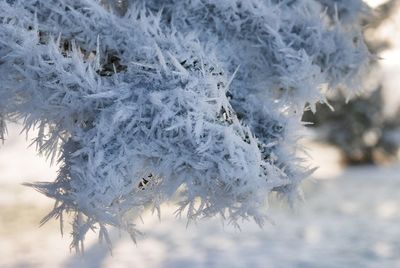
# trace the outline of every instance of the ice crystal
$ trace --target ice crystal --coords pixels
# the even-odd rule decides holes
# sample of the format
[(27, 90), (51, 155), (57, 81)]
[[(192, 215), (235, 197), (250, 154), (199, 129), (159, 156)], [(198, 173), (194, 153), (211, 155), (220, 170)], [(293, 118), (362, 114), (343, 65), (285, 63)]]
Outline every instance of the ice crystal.
[[(240, 218), (252, 218), (261, 226), (265, 218), (265, 203), (270, 192), (275, 191), (291, 199), (295, 198), (298, 184), (309, 172), (295, 156), (304, 106), (324, 101), (326, 88), (351, 87), (370, 58), (356, 21), (350, 28), (347, 21), (331, 18), (332, 8), (326, 1), (250, 0), (133, 1), (57, 0), (14, 0), (0, 2), (0, 115), (0, 134), (5, 132), (4, 120), (22, 119), (27, 130), (37, 126), (40, 130), (36, 142), (38, 150), (54, 159), (59, 155), (61, 166), (56, 182), (32, 184), (36, 189), (57, 201), (54, 209), (44, 220), (70, 212), (77, 213), (73, 225), (73, 246), (79, 249), (87, 231), (97, 226), (102, 239), (108, 240), (106, 226), (110, 225), (125, 229), (134, 239), (137, 231), (130, 216), (139, 214), (146, 207), (158, 207), (178, 192), (180, 197), (178, 213), (186, 213), (189, 219), (220, 215), (235, 224)], [(358, 4), (345, 6), (358, 10)], [(340, 17), (342, 5), (338, 3)]]

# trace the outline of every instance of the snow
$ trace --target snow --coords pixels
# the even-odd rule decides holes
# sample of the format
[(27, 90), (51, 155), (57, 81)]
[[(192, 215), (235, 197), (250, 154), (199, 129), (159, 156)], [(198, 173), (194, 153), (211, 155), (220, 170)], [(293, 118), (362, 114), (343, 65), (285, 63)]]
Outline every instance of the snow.
[[(396, 240), (400, 232), (398, 225), (400, 215), (398, 189), (400, 167), (363, 167), (344, 169), (340, 166), (340, 155), (332, 148), (315, 144), (306, 144), (311, 150), (311, 166), (322, 166), (302, 186), (305, 193), (305, 204), (298, 204), (294, 211), (273, 200), (268, 213), (272, 221), (260, 229), (255, 223), (246, 222), (241, 225), (241, 232), (229, 225), (223, 226), (220, 219), (203, 220), (187, 225), (187, 219), (176, 219), (173, 214), (176, 208), (170, 203), (163, 204), (161, 220), (147, 210), (137, 222), (138, 228), (146, 234), (137, 238), (136, 246), (125, 232), (111, 229), (112, 257), (106, 245), (98, 245), (96, 233), (86, 238), (85, 255), (81, 257), (69, 252), (70, 234), (72, 227), (67, 224), (64, 238), (60, 237), (58, 221), (52, 221), (38, 229), (39, 221), (54, 207), (52, 201), (29, 188), (22, 186), (21, 182), (52, 181), (56, 176), (57, 166), (50, 167), (43, 159), (37, 157), (34, 148), (26, 149), (27, 144), (18, 134), (18, 126), (10, 125), (5, 145), (0, 147), (0, 257), (0, 267), (267, 267), (400, 267), (400, 243)], [(94, 70), (100, 67), (96, 57), (93, 66), (86, 65), (74, 49), (73, 58), (66, 60), (50, 41), (43, 50), (28, 44), (19, 52), (28, 56), (35, 53), (48, 53), (58, 62), (70, 63), (77, 67), (76, 74), (79, 81), (65, 78), (65, 84), (85, 84), (83, 98), (78, 98), (84, 105), (79, 105), (79, 122), (86, 125), (88, 112), (81, 112), (91, 104), (114, 98), (120, 94), (110, 89), (114, 84), (124, 93), (123, 74), (117, 74), (106, 83), (100, 83), (94, 77)], [(289, 88), (295, 84), (299, 89), (286, 97), (295, 98), (302, 97), (315, 101), (320, 99), (309, 88), (314, 88), (316, 81), (306, 79), (311, 73), (319, 71), (312, 67), (304, 52), (292, 53), (292, 57), (287, 57), (287, 51), (282, 51), (277, 62), (286, 62), (308, 67), (303, 69), (295, 68), (290, 77), (280, 76), (275, 82)], [(188, 70), (181, 65), (176, 55), (165, 53), (170, 44), (160, 40), (161, 46), (150, 50), (151, 58), (146, 66), (143, 62), (131, 61), (135, 75), (139, 69), (152, 69), (159, 63), (165, 70), (167, 62), (178, 75), (187, 76)], [(271, 114), (266, 105), (258, 105), (262, 100), (248, 97), (252, 102), (236, 103), (236, 108), (252, 111), (252, 119), (261, 126), (266, 126), (273, 131), (282, 131), (282, 125), (261, 121)], [(65, 129), (75, 124), (70, 113), (76, 108), (75, 96), (66, 94), (64, 109), (59, 109), (53, 114), (54, 107), (40, 106), (31, 107), (34, 113), (41, 111), (51, 118), (65, 116)], [(110, 115), (101, 118), (102, 126), (125, 121), (136, 111), (131, 106), (118, 103)], [(123, 22), (118, 28), (114, 25), (118, 19), (105, 14), (102, 10), (95, 10), (103, 30), (114, 26), (110, 32), (116, 35), (126, 34), (127, 26)], [(236, 64), (231, 64), (226, 76), (221, 78), (227, 84), (240, 89), (237, 78), (244, 75), (245, 65), (239, 58), (232, 62), (242, 62), (237, 75), (233, 75)], [(99, 49), (100, 45), (121, 46), (112, 38), (101, 38), (94, 33), (87, 46)], [(227, 121), (231, 114), (225, 98), (215, 106), (210, 98), (219, 99), (216, 93), (203, 96), (212, 107), (223, 107), (222, 117)], [(356, 55), (352, 59), (352, 50), (338, 49), (347, 52), (344, 57), (333, 58), (332, 66), (346, 65), (349, 60), (360, 62)], [(153, 92), (148, 101), (150, 107), (157, 108), (162, 104), (162, 95)], [(195, 136), (199, 140), (206, 121), (197, 120), (196, 124), (186, 123), (197, 132)], [(203, 153), (212, 146), (214, 140), (208, 139), (195, 152)], [(341, 75), (340, 68), (327, 68), (334, 79)], [(68, 31), (75, 31), (76, 18), (66, 22)], [(174, 122), (167, 131), (178, 131), (182, 126), (182, 122)], [(42, 77), (50, 77), (55, 68), (47, 65)], [(348, 5), (348, 1), (338, 1), (340, 10), (358, 6)], [(35, 34), (27, 33), (25, 41), (38, 43)], [(278, 154), (290, 163), (292, 150)], [(235, 162), (244, 166), (252, 162), (236, 156)], [(107, 130), (99, 133), (105, 140), (113, 138)], [(97, 152), (92, 161), (98, 163), (104, 155)], [(88, 173), (95, 172), (98, 165), (88, 165)], [(235, 137), (233, 132), (225, 132), (232, 144)], [(115, 154), (110, 154), (105, 163), (115, 162)], [(229, 56), (233, 51), (223, 44), (223, 51)], [(146, 48), (149, 43), (142, 40), (137, 46)], [(298, 134), (297, 124), (292, 123), (293, 134)], [(189, 37), (181, 39), (196, 47)], [(251, 53), (245, 57), (259, 58), (257, 53)], [(135, 35), (129, 35), (129, 40), (140, 41)], [(307, 48), (313, 54), (319, 45)], [(323, 49), (329, 50), (336, 46), (322, 45)], [(315, 24), (311, 21), (300, 24), (307, 30), (308, 23)], [(193, 166), (206, 169), (203, 162)], [(132, 50), (132, 57), (143, 52)], [(170, 37), (172, 45), (180, 40)], [(220, 82), (210, 78), (209, 85)], [(321, 41), (328, 42), (331, 38), (315, 39)], [(166, 117), (172, 111), (167, 111), (160, 116)], [(387, 58), (392, 58), (398, 54), (387, 54)], [(224, 0), (217, 7), (224, 9)], [(158, 23), (155, 15), (151, 22)], [(251, 149), (245, 143), (243, 149)], [(221, 12), (228, 18), (230, 13)], [(192, 104), (189, 94), (187, 103)], [(218, 87), (209, 89), (217, 92)], [(206, 120), (209, 113), (203, 113)], [(85, 29), (89, 24), (80, 25)], [(153, 146), (163, 146), (161, 142)], [(302, 81), (310, 87), (296, 81)], [(266, 142), (266, 147), (273, 143)], [(66, 219), (66, 224), (73, 219)]]
[[(176, 219), (173, 215), (174, 207), (167, 204), (162, 207), (161, 223), (149, 210), (142, 216), (144, 224), (138, 219), (138, 227), (146, 234), (139, 237), (137, 245), (132, 242), (127, 234), (115, 230), (111, 231), (113, 244), (112, 257), (105, 245), (100, 246), (95, 235), (88, 237), (84, 258), (69, 252), (70, 235), (67, 231), (62, 239), (57, 221), (52, 221), (38, 229), (40, 219), (47, 213), (53, 204), (48, 199), (26, 187), (21, 186), (22, 178), (29, 180), (52, 178), (56, 167), (46, 170), (42, 169), (46, 163), (43, 158), (39, 158), (30, 150), (25, 149), (28, 143), (23, 136), (16, 138), (17, 128), (10, 126), (9, 140), (0, 148), (1, 170), (9, 170), (0, 179), (0, 267), (175, 267), (341, 267), (398, 267), (400, 263), (400, 229), (398, 225), (400, 219), (399, 194), (398, 196), (400, 167), (361, 167), (344, 169), (338, 164), (330, 164), (341, 159), (334, 149), (322, 145), (308, 144), (312, 160), (310, 164), (321, 166), (320, 170), (314, 175), (318, 178), (306, 180), (302, 187), (305, 193), (305, 203), (298, 205), (294, 212), (273, 202), (269, 211), (273, 223), (267, 223), (262, 230), (256, 224), (249, 222), (241, 225), (241, 232), (229, 226), (223, 226), (219, 219), (201, 220), (186, 227), (186, 219)], [(18, 153), (19, 157), (9, 157)]]

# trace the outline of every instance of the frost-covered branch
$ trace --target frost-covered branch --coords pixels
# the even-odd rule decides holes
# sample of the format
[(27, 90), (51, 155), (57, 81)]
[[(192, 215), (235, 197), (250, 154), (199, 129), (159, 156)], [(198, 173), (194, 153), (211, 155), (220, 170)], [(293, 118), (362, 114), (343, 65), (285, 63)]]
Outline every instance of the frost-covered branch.
[[(47, 218), (60, 217), (65, 212), (75, 212), (73, 246), (79, 247), (89, 229), (99, 224), (101, 236), (106, 239), (106, 224), (126, 229), (134, 238), (137, 232), (130, 216), (139, 213), (147, 206), (158, 207), (180, 190), (180, 213), (185, 212), (190, 219), (220, 215), (235, 223), (241, 218), (253, 218), (260, 226), (266, 217), (265, 205), (269, 192), (276, 191), (291, 199), (295, 198), (298, 184), (309, 172), (295, 155), (301, 125), (300, 118), (306, 104), (311, 106), (324, 101), (326, 88), (352, 87), (370, 59), (356, 21), (352, 27), (331, 15), (331, 7), (326, 8), (315, 1), (238, 1), (203, 0), (191, 1), (170, 1), (20, 0), (0, 2), (0, 113), (6, 119), (22, 118), (26, 129), (40, 127), (37, 143), (38, 151), (54, 156), (59, 153), (62, 166), (55, 182), (31, 185), (58, 202)], [(0, 133), (4, 133), (5, 126), (1, 122)], [(356, 3), (354, 12), (360, 12)]]

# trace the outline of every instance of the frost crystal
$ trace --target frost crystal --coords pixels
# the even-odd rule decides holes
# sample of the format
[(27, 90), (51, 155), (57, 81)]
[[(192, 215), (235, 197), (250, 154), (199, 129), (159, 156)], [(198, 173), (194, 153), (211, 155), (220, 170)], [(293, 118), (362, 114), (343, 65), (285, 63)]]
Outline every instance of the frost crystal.
[[(275, 191), (291, 199), (296, 197), (298, 184), (309, 172), (295, 156), (302, 112), (305, 106), (325, 101), (325, 90), (353, 86), (370, 57), (355, 21), (350, 28), (348, 19), (332, 15), (331, 1), (249, 0), (245, 1), (197, 0), (190, 1), (158, 0), (117, 1), (73, 0), (9, 0), (0, 2), (0, 139), (5, 131), (5, 120), (22, 119), (27, 130), (37, 126), (40, 130), (36, 142), (39, 151), (53, 158), (59, 157), (62, 166), (55, 182), (32, 184), (39, 191), (56, 200), (56, 207), (44, 220), (70, 212), (76, 213), (72, 245), (78, 249), (88, 230), (99, 226), (100, 238), (108, 240), (106, 226), (110, 225), (125, 229), (134, 239), (137, 232), (131, 215), (138, 215), (146, 207), (158, 207), (179, 192), (179, 213), (186, 213), (189, 219), (220, 215), (234, 224), (241, 218), (253, 218), (260, 226), (265, 218), (265, 203), (270, 192)], [(351, 6), (336, 0), (339, 14), (360, 11), (361, 1), (353, 1)]]

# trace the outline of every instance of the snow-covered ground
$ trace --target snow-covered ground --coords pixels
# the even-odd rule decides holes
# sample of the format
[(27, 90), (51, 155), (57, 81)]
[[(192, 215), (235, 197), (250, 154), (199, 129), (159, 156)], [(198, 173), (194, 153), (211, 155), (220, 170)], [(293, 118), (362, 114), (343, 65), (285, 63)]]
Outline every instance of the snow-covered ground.
[(26, 149), (27, 144), (22, 137), (17, 136), (17, 128), (12, 126), (6, 143), (0, 149), (0, 267), (163, 267), (274, 267), (400, 267), (400, 175), (400, 167), (363, 167), (341, 170), (337, 163), (339, 159), (337, 153), (328, 147), (310, 145), (313, 164), (322, 166), (315, 175), (316, 179), (310, 179), (303, 185), (307, 201), (294, 211), (275, 205), (270, 208), (273, 223), (268, 224), (262, 229), (250, 222), (243, 223), (241, 232), (229, 226), (223, 226), (219, 219), (198, 222), (187, 227), (184, 219), (176, 219), (173, 215), (174, 208), (167, 205), (163, 208), (161, 223), (156, 216), (149, 213), (143, 217), (144, 224), (139, 221), (137, 226), (145, 233), (136, 246), (126, 234), (113, 230), (113, 255), (111, 256), (105, 246), (99, 246), (95, 236), (88, 238), (84, 258), (69, 252), (70, 235), (67, 233), (61, 238), (57, 221), (52, 221), (39, 229), (39, 221), (51, 208), (52, 202), (38, 193), (21, 185), (22, 181), (53, 180), (57, 167), (49, 168), (45, 161), (37, 157), (33, 148)]

